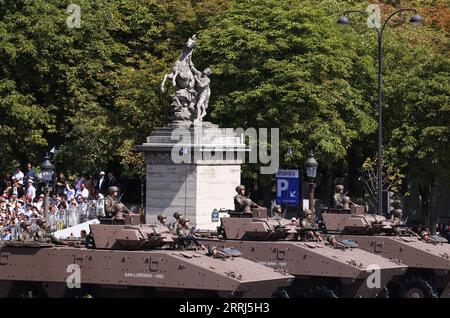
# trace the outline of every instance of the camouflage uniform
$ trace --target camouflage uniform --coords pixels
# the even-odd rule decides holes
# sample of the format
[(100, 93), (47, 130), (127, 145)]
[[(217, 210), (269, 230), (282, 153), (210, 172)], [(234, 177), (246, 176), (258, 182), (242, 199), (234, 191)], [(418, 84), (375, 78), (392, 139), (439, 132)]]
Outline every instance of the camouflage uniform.
[(47, 231), (43, 228), (39, 227), (35, 234), (35, 240), (39, 242), (48, 242), (47, 235)]
[[(308, 210), (305, 211), (305, 217), (302, 221), (301, 223), (301, 227), (305, 229), (314, 229), (317, 227), (316, 226), (313, 219), (309, 220), (307, 217), (308, 215), (312, 215), (312, 211), (308, 209)], [(306, 231), (306, 233), (307, 237), (312, 239), (316, 239), (316, 238), (322, 241), (322, 239), (320, 235), (316, 232), (312, 230), (310, 231)]]
[(118, 193), (118, 188), (114, 186), (113, 187), (109, 187), (108, 190), (109, 195), (107, 197), (105, 201), (105, 210), (106, 216), (111, 218), (113, 217), (118, 220), (123, 220), (123, 213), (127, 213), (126, 214), (130, 213), (130, 212), (126, 206), (120, 202), (116, 194), (114, 193)]
[(173, 216), (175, 219), (175, 221), (170, 224), (169, 228), (170, 230), (173, 234), (177, 234), (179, 229), (183, 228), (182, 227), (180, 223), (180, 220), (183, 219), (183, 215), (179, 212), (178, 211), (174, 213)]
[(20, 234), (19, 239), (21, 241), (29, 241), (33, 239), (29, 232), (28, 231), (24, 231)]
[(282, 213), (281, 206), (279, 205), (275, 205), (272, 212), (273, 217), (278, 220), (284, 218), (283, 215), (283, 211)]
[(182, 218), (179, 222), (180, 226), (177, 230), (177, 234), (179, 238), (180, 245), (181, 247), (186, 249), (190, 249), (201, 246), (197, 241), (195, 238), (191, 237), (189, 239), (189, 235), (190, 231), (189, 227), (185, 227), (185, 224), (190, 221), (187, 219)]
[(240, 193), (241, 190), (245, 190), (245, 188), (242, 184), (235, 189), (238, 194), (234, 197), (235, 212), (251, 212), (251, 208), (254, 207), (259, 207), (259, 206), (246, 196), (241, 194)]
[(116, 203), (118, 203), (118, 196), (113, 193), (118, 192), (118, 188), (114, 186), (115, 187), (109, 187), (108, 190), (108, 196), (106, 197), (105, 204), (105, 212), (107, 217), (113, 217), (115, 214), (114, 207)]
[(342, 209), (343, 207), (343, 198), (342, 194), (344, 189), (343, 185), (337, 185), (335, 189), (335, 192), (331, 200), (330, 205), (331, 208)]
[(308, 229), (313, 227), (313, 222), (308, 220), (309, 219), (303, 219), (301, 224), (303, 228)]
[(49, 234), (46, 230), (46, 221), (43, 219), (37, 221), (37, 223), (39, 227), (36, 232), (35, 235), (34, 240), (41, 243), (50, 243), (59, 244), (62, 242), (59, 240), (50, 233)]
[(305, 213), (305, 218), (302, 220), (301, 225), (302, 227), (306, 229), (313, 228), (313, 220), (308, 220), (307, 216), (310, 215), (312, 215), (312, 211), (310, 210), (306, 210)]
[(18, 239), (21, 241), (27, 241), (32, 240), (32, 236), (30, 235), (29, 228), (30, 224), (26, 222), (22, 222), (20, 225), (21, 229), (22, 227), (22, 232), (19, 236)]

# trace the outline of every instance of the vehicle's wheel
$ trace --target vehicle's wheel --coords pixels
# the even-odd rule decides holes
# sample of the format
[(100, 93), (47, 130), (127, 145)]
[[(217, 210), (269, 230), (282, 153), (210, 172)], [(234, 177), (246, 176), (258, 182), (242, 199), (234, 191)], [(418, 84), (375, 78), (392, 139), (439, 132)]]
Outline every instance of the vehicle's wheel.
[(399, 297), (402, 298), (438, 298), (436, 293), (427, 281), (419, 277), (411, 277), (413, 278), (408, 278), (403, 281), (399, 289)]
[(390, 293), (387, 287), (385, 287), (377, 294), (377, 298), (390, 298)]
[(45, 298), (46, 296), (45, 292), (40, 287), (38, 284), (34, 284), (31, 282), (19, 282), (15, 287), (12, 297), (17, 298)]
[(309, 290), (304, 296), (306, 298), (338, 298), (334, 291), (331, 289), (325, 286), (320, 286), (322, 287), (317, 287)]
[(290, 298), (289, 294), (286, 289), (282, 289), (278, 291), (273, 295), (276, 298)]

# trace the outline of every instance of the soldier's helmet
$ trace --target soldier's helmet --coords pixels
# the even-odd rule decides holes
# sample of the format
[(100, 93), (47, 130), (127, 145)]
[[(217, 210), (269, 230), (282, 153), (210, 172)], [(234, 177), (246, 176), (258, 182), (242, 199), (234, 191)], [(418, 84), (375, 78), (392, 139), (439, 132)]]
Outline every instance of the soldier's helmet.
[(235, 188), (236, 192), (238, 192), (238, 194), (241, 190), (245, 190), (245, 186), (244, 185), (240, 185)]
[(28, 222), (22, 222), (20, 225), (20, 226), (22, 229), (26, 229), (26, 227), (30, 225)]
[(40, 226), (46, 223), (46, 219), (45, 218), (41, 218), (37, 220), (36, 223), (39, 227)]
[(167, 218), (167, 217), (161, 214), (157, 216), (158, 221), (160, 221), (160, 222), (165, 219)]
[(425, 236), (429, 236), (429, 233), (426, 231), (421, 231), (420, 235), (423, 239)]
[(278, 212), (278, 209), (281, 209), (281, 206), (280, 205), (276, 205), (273, 207), (273, 211), (276, 212)]
[(183, 227), (187, 222), (191, 221), (189, 219), (181, 218), (179, 222)]
[(335, 236), (330, 234), (328, 235), (327, 236), (327, 240), (330, 244), (333, 239), (334, 237), (335, 239)]
[(114, 186), (108, 188), (108, 193), (111, 194), (115, 192), (119, 192), (118, 187)]
[(208, 246), (207, 251), (207, 255), (212, 255), (214, 250), (218, 248), (215, 246)]
[(344, 186), (340, 184), (338, 185), (336, 185), (335, 189), (337, 190), (335, 191), (340, 191), (344, 190)]
[(312, 215), (313, 214), (311, 210), (310, 209), (306, 209), (304, 212), (305, 216)]
[(178, 211), (176, 211), (173, 215), (174, 218), (177, 219), (181, 217), (183, 215)]
[(394, 217), (398, 218), (402, 218), (402, 213), (403, 215), (402, 209), (396, 209), (392, 212)]

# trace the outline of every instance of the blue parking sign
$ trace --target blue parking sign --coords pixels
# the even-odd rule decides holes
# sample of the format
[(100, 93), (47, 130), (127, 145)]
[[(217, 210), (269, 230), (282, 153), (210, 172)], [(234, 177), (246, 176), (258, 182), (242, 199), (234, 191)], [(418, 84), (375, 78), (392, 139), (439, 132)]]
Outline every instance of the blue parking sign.
[(298, 170), (278, 170), (276, 177), (276, 203), (281, 205), (285, 204), (298, 206), (299, 200), (299, 175)]

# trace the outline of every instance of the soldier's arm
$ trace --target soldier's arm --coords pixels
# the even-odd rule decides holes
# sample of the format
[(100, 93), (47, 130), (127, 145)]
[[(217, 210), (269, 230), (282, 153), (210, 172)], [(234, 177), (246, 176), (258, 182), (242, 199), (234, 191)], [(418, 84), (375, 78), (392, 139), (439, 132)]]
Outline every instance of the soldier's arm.
[(252, 201), (251, 203), (251, 207), (257, 208), (260, 207), (259, 205)]
[(236, 203), (241, 206), (243, 205), (243, 202), (244, 200), (240, 195), (236, 195), (234, 199), (235, 203)]

